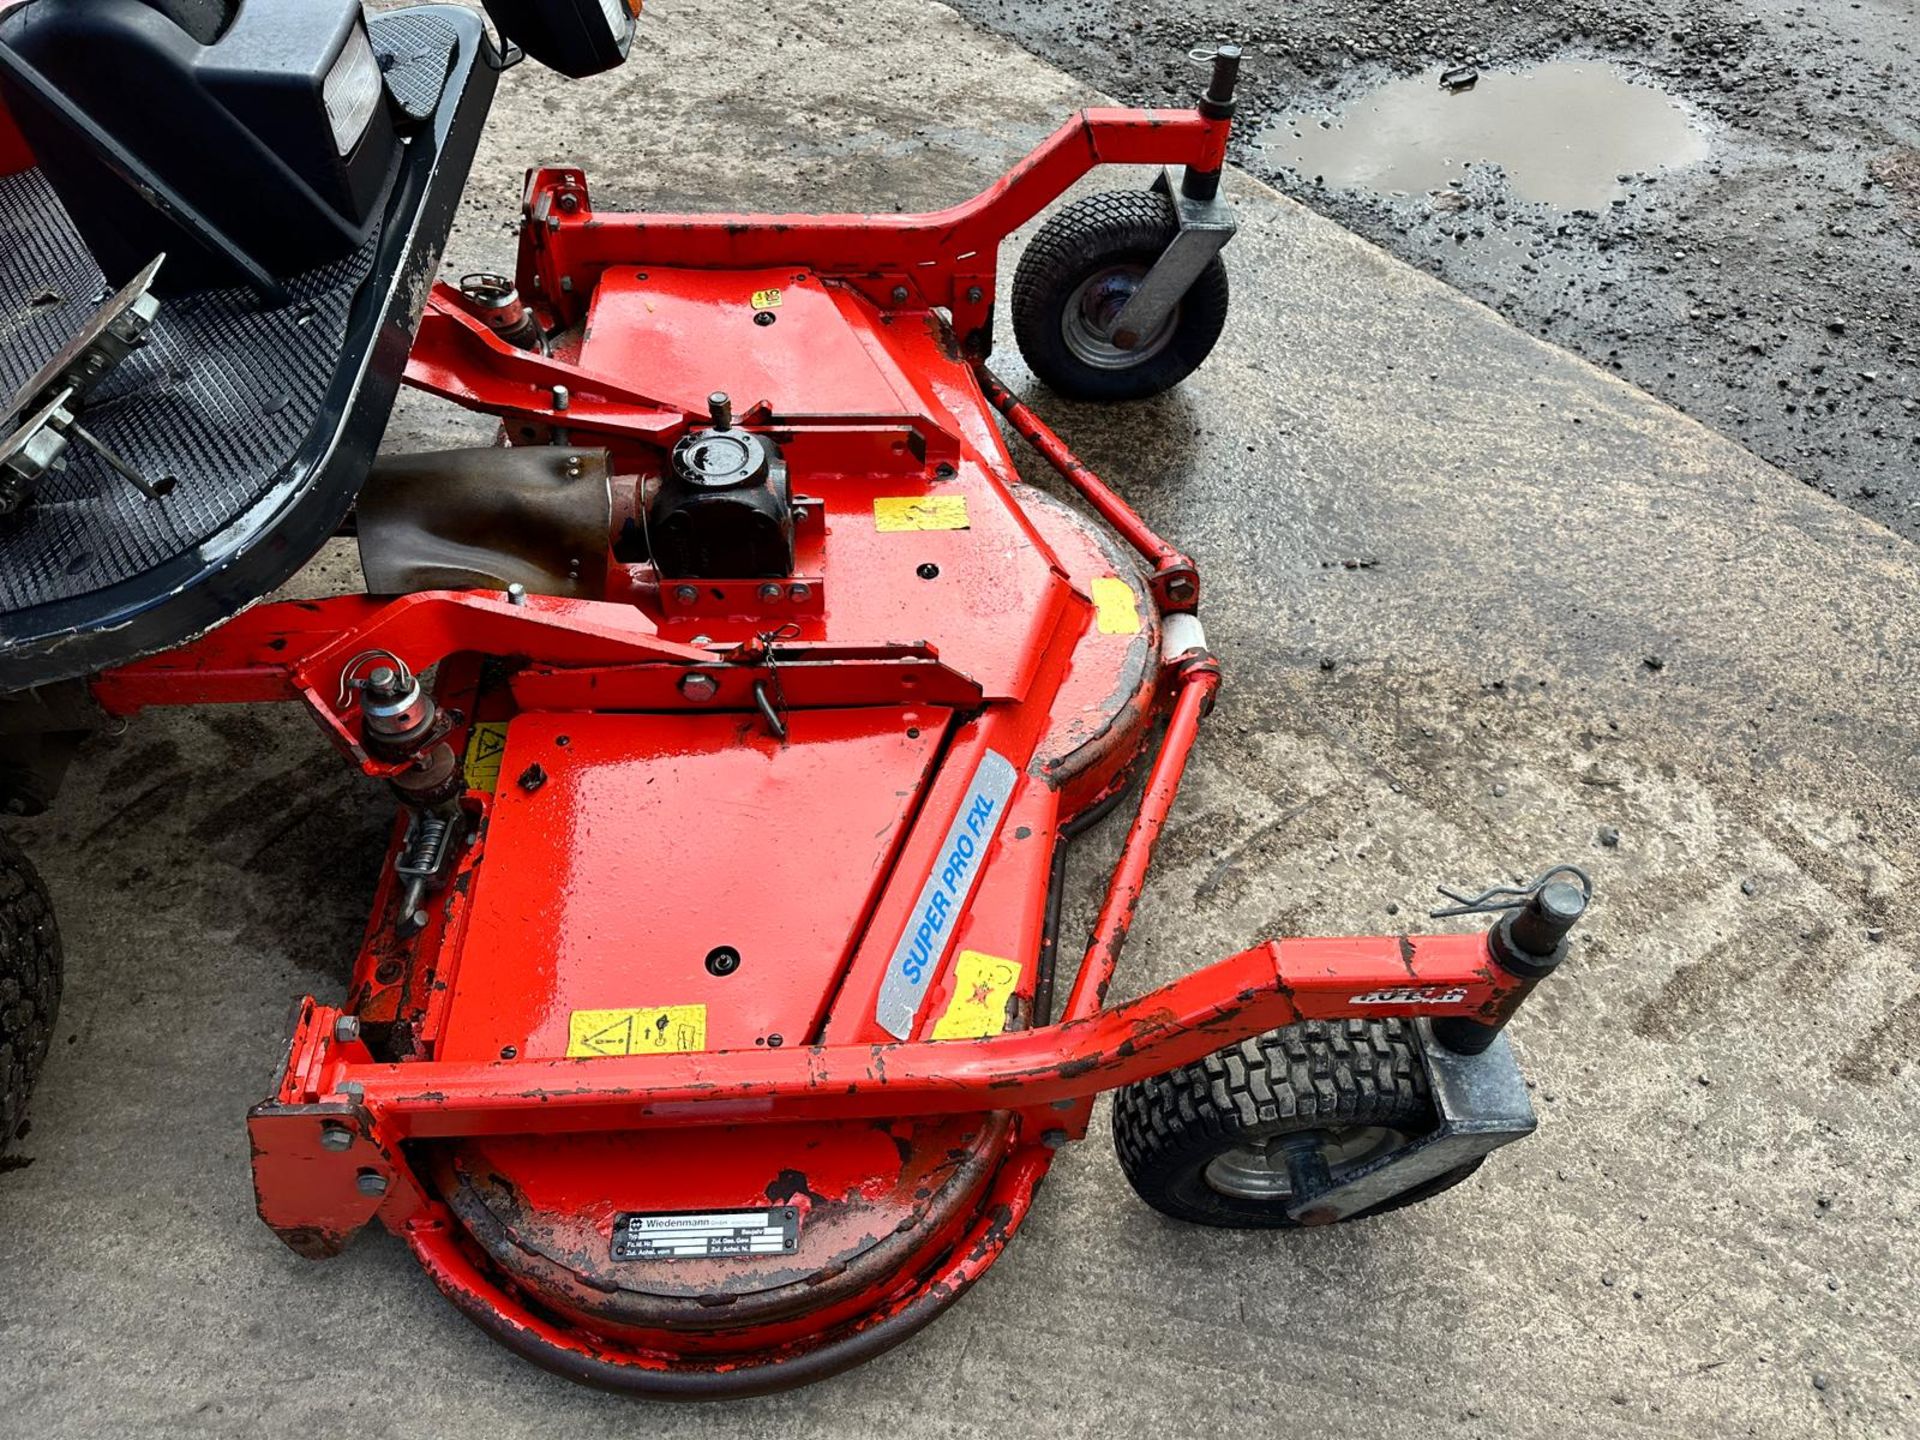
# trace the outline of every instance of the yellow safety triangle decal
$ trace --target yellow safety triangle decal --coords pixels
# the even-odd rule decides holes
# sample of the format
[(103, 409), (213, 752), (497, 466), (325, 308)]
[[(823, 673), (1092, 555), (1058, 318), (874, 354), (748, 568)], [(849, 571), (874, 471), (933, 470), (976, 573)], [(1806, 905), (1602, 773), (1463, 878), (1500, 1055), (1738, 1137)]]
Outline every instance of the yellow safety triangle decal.
[(876, 531), (891, 532), (968, 529), (970, 524), (965, 495), (939, 495), (931, 496), (882, 497), (874, 499), (874, 515)]
[(930, 1034), (933, 1040), (980, 1038), (1000, 1034), (1006, 1028), (1008, 1003), (1021, 977), (1022, 969), (1014, 961), (964, 949), (957, 958), (955, 970), (956, 986), (951, 1000)]
[(613, 1057), (646, 1054), (698, 1052), (705, 1049), (707, 1008), (703, 1003), (673, 1006), (574, 1010), (569, 1017), (569, 1040), (566, 1053), (569, 1058)]
[(474, 724), (470, 732), (464, 760), (465, 777), (468, 788), (492, 793), (497, 789), (508, 729), (506, 722), (482, 721)]

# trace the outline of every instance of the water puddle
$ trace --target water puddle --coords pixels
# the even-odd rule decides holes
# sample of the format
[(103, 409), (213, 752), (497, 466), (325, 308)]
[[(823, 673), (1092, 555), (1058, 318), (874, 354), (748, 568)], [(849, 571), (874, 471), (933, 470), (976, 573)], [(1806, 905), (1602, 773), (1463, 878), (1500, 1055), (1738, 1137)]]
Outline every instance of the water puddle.
[(1256, 141), (1270, 160), (1330, 185), (1409, 195), (1447, 186), (1473, 162), (1500, 164), (1515, 195), (1565, 210), (1602, 208), (1622, 192), (1617, 176), (1697, 163), (1708, 154), (1708, 141), (1679, 103), (1614, 66), (1597, 62), (1544, 64), (1516, 71), (1485, 71), (1471, 89), (1449, 91), (1440, 84), (1441, 67), (1388, 83), (1325, 123), (1317, 117), (1277, 117)]

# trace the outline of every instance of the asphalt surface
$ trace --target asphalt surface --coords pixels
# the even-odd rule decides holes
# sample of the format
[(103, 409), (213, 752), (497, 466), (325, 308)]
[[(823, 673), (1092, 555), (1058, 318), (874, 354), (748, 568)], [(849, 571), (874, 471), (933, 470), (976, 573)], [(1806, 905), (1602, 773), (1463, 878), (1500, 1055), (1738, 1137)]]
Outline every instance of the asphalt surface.
[[(62, 911), (70, 975), (56, 1051), (0, 1193), (0, 1436), (701, 1436), (1326, 1435), (1912, 1437), (1920, 1407), (1916, 1139), (1920, 1131), (1920, 824), (1913, 811), (1916, 550), (1619, 379), (1531, 338), (1452, 290), (1242, 176), (1232, 179), (1245, 227), (1227, 254), (1237, 297), (1226, 337), (1203, 372), (1161, 400), (1109, 411), (1048, 400), (1008, 354), (1007, 377), (1203, 566), (1209, 631), (1229, 676), (1147, 893), (1122, 980), (1141, 989), (1263, 936), (1417, 926), (1437, 882), (1492, 882), (1572, 859), (1592, 868), (1600, 899), (1582, 944), (1513, 1028), (1542, 1128), (1454, 1192), (1408, 1212), (1313, 1235), (1206, 1233), (1159, 1220), (1131, 1196), (1100, 1133), (1063, 1155), (1002, 1265), (923, 1336), (854, 1373), (791, 1395), (723, 1406), (637, 1405), (568, 1386), (498, 1350), (446, 1305), (396, 1242), (375, 1234), (324, 1264), (290, 1254), (253, 1218), (243, 1114), (274, 1074), (289, 1001), (342, 988), (386, 835), (388, 808), (289, 708), (148, 714), (84, 755), (55, 814), (20, 828)], [(529, 68), (509, 74), (448, 269), (506, 261), (521, 167), (538, 158), (584, 162), (601, 205), (929, 208), (984, 185), (1089, 91), (925, 0), (774, 4), (747, 23), (716, 0), (662, 0), (627, 72), (573, 88)], [(475, 434), (471, 421), (410, 401), (388, 444), (413, 449)], [(351, 558), (330, 554), (300, 581), (312, 593), (351, 583)], [(1084, 919), (1098, 876), (1094, 855), (1074, 867), (1074, 909)]]
[[(1697, 416), (1797, 478), (1910, 537), (1920, 536), (1920, 297), (1913, 270), (1920, 230), (1920, 17), (1909, 0), (1806, 4), (1782, 0), (1557, 0), (1521, 6), (1446, 0), (1321, 0), (1255, 9), (1227, 0), (1175, 0), (1149, 7), (1113, 0), (955, 0), (961, 11), (1105, 90), (1135, 103), (1188, 102), (1198, 73), (1183, 58), (1190, 47), (1234, 38), (1249, 49), (1239, 159), (1282, 189), (1511, 318)], [(1486, 69), (1469, 106), (1512, 84), (1511, 71), (1544, 61), (1607, 62), (1684, 104), (1707, 150), (1684, 168), (1627, 171), (1612, 202), (1566, 210), (1528, 201), (1493, 164), (1475, 164), (1461, 181), (1394, 195), (1392, 186), (1343, 185), (1289, 165), (1286, 146), (1257, 143), (1269, 125), (1369, 127), (1368, 99), (1383, 83), (1433, 67), (1475, 63)], [(1489, 150), (1466, 150), (1462, 159), (1498, 160)]]

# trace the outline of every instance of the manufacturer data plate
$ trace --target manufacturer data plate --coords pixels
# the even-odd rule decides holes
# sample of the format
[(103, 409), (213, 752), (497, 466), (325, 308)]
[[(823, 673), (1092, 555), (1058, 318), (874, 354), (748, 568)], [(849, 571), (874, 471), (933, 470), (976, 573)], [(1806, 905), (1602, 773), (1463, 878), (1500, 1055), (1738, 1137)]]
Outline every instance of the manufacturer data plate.
[(982, 873), (987, 853), (1000, 829), (1018, 775), (1014, 765), (999, 753), (988, 750), (968, 787), (934, 865), (920, 893), (884, 977), (876, 1004), (876, 1020), (886, 1031), (901, 1040), (909, 1039), (926, 991), (940, 965)]
[(714, 1258), (723, 1256), (792, 1254), (797, 1248), (800, 1215), (794, 1206), (721, 1212), (623, 1212), (616, 1216), (612, 1239), (612, 1260), (619, 1261)]

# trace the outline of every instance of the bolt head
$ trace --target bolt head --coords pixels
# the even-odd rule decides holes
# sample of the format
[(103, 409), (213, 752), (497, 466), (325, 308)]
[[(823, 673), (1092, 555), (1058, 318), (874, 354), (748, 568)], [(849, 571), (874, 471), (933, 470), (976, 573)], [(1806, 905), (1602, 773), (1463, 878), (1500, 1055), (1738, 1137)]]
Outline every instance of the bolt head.
[(581, 206), (580, 196), (573, 192), (563, 192), (557, 197), (556, 205), (563, 213), (571, 215), (578, 212)]
[(705, 672), (693, 671), (682, 677), (679, 688), (685, 698), (696, 703), (703, 703), (714, 698), (719, 688), (718, 683), (714, 676)]
[(1176, 576), (1168, 581), (1167, 590), (1169, 597), (1177, 601), (1185, 601), (1191, 598), (1195, 592), (1195, 586), (1192, 580), (1185, 576)]
[(892, 301), (897, 304), (904, 304), (909, 298), (910, 292), (905, 285), (894, 286), (891, 295)]
[(509, 584), (506, 590), (506, 596), (509, 603), (515, 606), (525, 606), (527, 598), (527, 592), (524, 585), (517, 582)]
[(759, 598), (764, 602), (776, 602), (782, 597), (782, 588), (777, 584), (766, 584), (759, 587)]
[(354, 1134), (347, 1126), (334, 1122), (325, 1122), (322, 1127), (320, 1141), (323, 1149), (340, 1153), (353, 1147), (354, 1141)]
[(364, 1169), (356, 1176), (356, 1187), (360, 1194), (371, 1197), (383, 1196), (391, 1185), (388, 1177), (376, 1170)]
[(699, 598), (697, 587), (689, 585), (682, 585), (675, 588), (673, 593), (675, 602), (682, 605), (693, 605)]
[(789, 587), (788, 595), (795, 604), (804, 603), (810, 599), (812, 593), (810, 585), (803, 583), (796, 583)]
[(356, 1041), (360, 1038), (361, 1024), (357, 1017), (349, 1015), (341, 1015), (336, 1018), (333, 1028), (333, 1037), (336, 1042), (344, 1044)]

